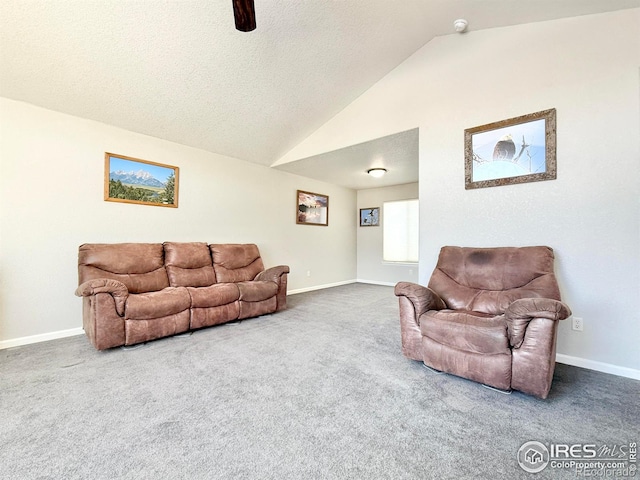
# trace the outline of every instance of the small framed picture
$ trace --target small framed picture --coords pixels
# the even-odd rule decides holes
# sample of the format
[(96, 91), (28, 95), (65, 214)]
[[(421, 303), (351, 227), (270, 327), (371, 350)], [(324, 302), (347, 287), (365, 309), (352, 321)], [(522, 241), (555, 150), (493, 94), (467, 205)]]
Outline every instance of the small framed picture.
[(178, 208), (178, 192), (179, 168), (172, 166), (106, 152), (105, 157), (105, 171), (104, 200), (108, 201)]
[(296, 224), (328, 226), (329, 196), (310, 192), (297, 190), (296, 215)]
[(360, 227), (371, 226), (379, 226), (380, 224), (379, 222), (380, 218), (379, 211), (380, 211), (379, 207), (368, 208), (360, 209), (360, 213), (359, 217), (360, 221)]
[(465, 189), (471, 189), (556, 179), (556, 109), (550, 109), (465, 130)]

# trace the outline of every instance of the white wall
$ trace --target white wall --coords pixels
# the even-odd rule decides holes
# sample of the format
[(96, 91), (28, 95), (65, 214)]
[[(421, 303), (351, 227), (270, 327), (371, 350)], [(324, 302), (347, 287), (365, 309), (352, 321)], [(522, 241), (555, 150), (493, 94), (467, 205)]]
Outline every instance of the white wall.
[(418, 281), (418, 265), (387, 262), (383, 261), (383, 225), (385, 220), (382, 211), (383, 203), (389, 201), (413, 199), (418, 198), (418, 183), (414, 183), (395, 186), (361, 190), (357, 192), (357, 209), (379, 207), (381, 218), (380, 227), (359, 227), (357, 231), (357, 278), (359, 282), (393, 285), (400, 281)]
[[(576, 315), (584, 318), (584, 332), (571, 331), (569, 322), (561, 323), (557, 350), (564, 361), (640, 378), (639, 326), (640, 322), (640, 120), (639, 70), (640, 58), (640, 9), (438, 37), (420, 50), (286, 156), (290, 159), (306, 157), (419, 126), (420, 130), (420, 207), (421, 211), (420, 280), (426, 282), (434, 266), (439, 248), (445, 244), (476, 246), (526, 245), (545, 244), (553, 247), (557, 255), (556, 269), (564, 298)], [(463, 129), (546, 109), (557, 108), (557, 180), (465, 191)]]
[[(291, 267), (289, 291), (356, 280), (356, 226), (354, 220), (356, 205), (355, 191), (237, 160), (6, 99), (0, 100), (0, 346), (11, 346), (17, 339), (81, 328), (81, 300), (73, 295), (77, 282), (77, 249), (80, 244), (92, 242), (160, 242), (164, 241), (249, 242), (259, 244), (266, 265), (287, 264)], [(104, 155), (106, 151), (180, 167), (179, 204), (178, 209), (107, 202), (103, 201)], [(297, 188), (330, 195), (329, 227), (295, 225)]]

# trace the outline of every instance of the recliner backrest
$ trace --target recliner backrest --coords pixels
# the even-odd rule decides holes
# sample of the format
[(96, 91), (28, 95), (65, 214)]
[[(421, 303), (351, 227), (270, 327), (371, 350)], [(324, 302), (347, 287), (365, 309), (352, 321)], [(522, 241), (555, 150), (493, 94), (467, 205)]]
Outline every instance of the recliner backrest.
[(253, 244), (211, 244), (210, 247), (212, 254), (214, 268), (218, 282), (226, 282), (233, 283), (253, 280), (257, 274), (264, 270), (264, 265), (259, 252), (257, 245)]
[(216, 281), (216, 276), (213, 267), (210, 249), (206, 243), (202, 242), (166, 242), (163, 244), (165, 256), (165, 264), (170, 285), (174, 287), (201, 287), (213, 285)]
[(476, 311), (496, 315), (503, 314), (507, 307), (515, 300), (522, 298), (542, 297), (560, 300), (560, 294), (554, 271), (554, 257), (553, 250), (547, 246), (518, 247), (478, 248), (446, 246), (441, 249), (436, 267), (427, 286), (440, 295), (450, 309)]
[(84, 244), (79, 247), (78, 262), (79, 285), (91, 279), (104, 278), (118, 280), (126, 286), (130, 293), (141, 293), (157, 291), (169, 286), (168, 278), (164, 266), (163, 244), (139, 243), (120, 243), (118, 244)]

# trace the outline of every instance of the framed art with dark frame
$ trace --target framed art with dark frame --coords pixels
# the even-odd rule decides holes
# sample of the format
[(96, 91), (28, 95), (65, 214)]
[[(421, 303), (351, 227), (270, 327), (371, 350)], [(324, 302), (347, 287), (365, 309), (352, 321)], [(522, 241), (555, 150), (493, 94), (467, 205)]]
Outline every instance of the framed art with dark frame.
[(296, 223), (299, 224), (309, 225), (328, 226), (329, 198), (327, 195), (297, 190), (296, 207)]
[(380, 216), (379, 211), (380, 211), (379, 207), (372, 207), (368, 208), (360, 209), (359, 222), (360, 227), (372, 226), (379, 226)]
[(556, 179), (556, 109), (541, 111), (464, 130), (465, 144), (465, 189), (473, 189)]
[(179, 167), (177, 167), (106, 152), (105, 157), (105, 169), (104, 200), (108, 201), (178, 208)]

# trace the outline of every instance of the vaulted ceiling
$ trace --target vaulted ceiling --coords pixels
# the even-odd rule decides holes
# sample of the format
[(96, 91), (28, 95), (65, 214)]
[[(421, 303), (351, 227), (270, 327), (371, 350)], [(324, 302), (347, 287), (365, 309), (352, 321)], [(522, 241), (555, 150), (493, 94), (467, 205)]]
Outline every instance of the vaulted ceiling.
[(469, 21), (469, 30), (476, 30), (608, 11), (640, 6), (640, 0), (255, 0), (257, 30), (245, 34), (234, 29), (232, 0), (4, 0), (0, 1), (0, 95), (137, 132), (264, 165), (271, 165), (435, 36), (453, 34), (453, 20), (462, 17)]

